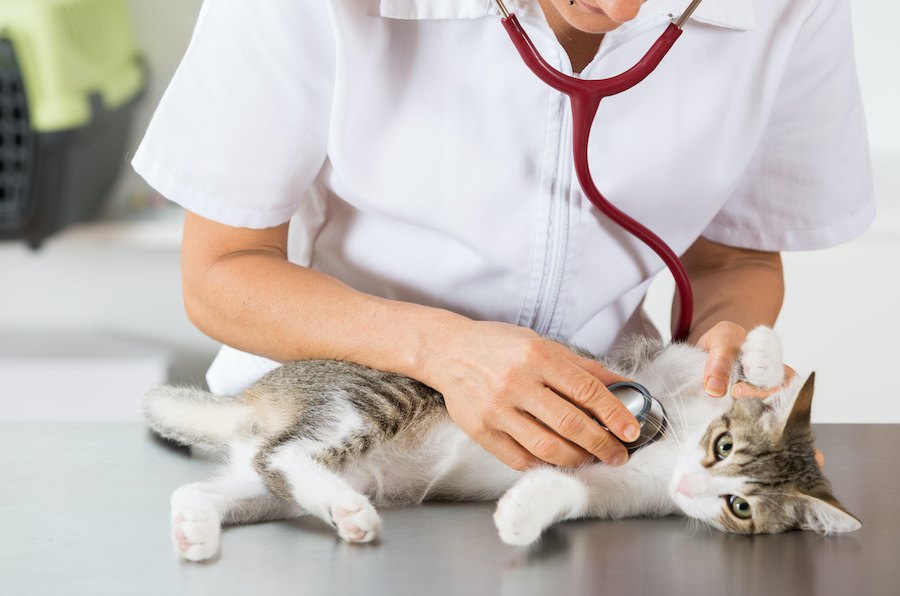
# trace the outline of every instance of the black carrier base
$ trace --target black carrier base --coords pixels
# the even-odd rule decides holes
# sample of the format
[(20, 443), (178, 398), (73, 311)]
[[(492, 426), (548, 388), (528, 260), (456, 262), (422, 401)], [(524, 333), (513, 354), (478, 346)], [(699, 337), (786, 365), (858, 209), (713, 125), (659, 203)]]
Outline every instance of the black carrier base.
[(13, 47), (9, 40), (0, 38), (0, 240), (24, 239), (32, 248), (38, 248), (46, 238), (71, 224), (92, 219), (97, 215), (117, 177), (126, 155), (131, 119), (140, 94), (116, 110), (105, 110), (98, 96), (91, 96), (92, 117), (85, 127), (61, 132), (41, 133), (31, 129), (24, 86)]

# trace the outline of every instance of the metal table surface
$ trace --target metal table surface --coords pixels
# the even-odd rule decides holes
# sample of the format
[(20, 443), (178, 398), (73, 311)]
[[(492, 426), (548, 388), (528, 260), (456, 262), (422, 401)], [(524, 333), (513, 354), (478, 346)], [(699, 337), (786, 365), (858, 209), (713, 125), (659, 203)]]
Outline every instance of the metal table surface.
[(355, 545), (340, 542), (329, 526), (310, 518), (225, 529), (220, 557), (201, 564), (180, 561), (173, 552), (168, 537), (168, 498), (175, 486), (207, 475), (217, 464), (160, 441), (138, 423), (24, 423), (0, 422), (0, 595), (51, 594), (285, 594), (450, 595), (606, 594), (857, 595), (900, 594), (900, 481), (895, 460), (900, 449), (900, 425), (818, 425), (818, 444), (828, 457), (826, 469), (841, 500), (863, 520), (864, 527), (855, 533), (828, 538), (805, 532), (756, 537), (727, 536), (678, 518), (569, 522), (549, 531), (538, 546), (526, 549), (501, 544), (492, 522), (493, 503), (440, 503), (382, 511), (385, 527), (379, 544)]

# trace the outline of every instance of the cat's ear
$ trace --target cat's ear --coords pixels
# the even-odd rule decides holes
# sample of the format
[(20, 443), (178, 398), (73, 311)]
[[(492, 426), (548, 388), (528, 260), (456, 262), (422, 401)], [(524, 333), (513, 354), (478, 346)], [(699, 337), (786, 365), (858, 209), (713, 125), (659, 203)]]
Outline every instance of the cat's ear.
[(807, 379), (794, 400), (790, 413), (785, 424), (785, 429), (798, 427), (808, 428), (810, 424), (811, 408), (815, 385), (815, 371)]
[(808, 430), (810, 426), (811, 405), (814, 392), (815, 378), (815, 373), (811, 373), (798, 392), (797, 388), (800, 379), (794, 379), (790, 386), (767, 397), (764, 401), (772, 410), (772, 419), (770, 423), (770, 428), (784, 432), (788, 432), (793, 429), (802, 430)]
[(845, 509), (833, 496), (829, 495), (819, 498), (812, 496), (804, 495), (800, 497), (801, 503), (800, 528), (806, 530), (811, 530), (821, 534), (829, 534), (855, 531), (861, 527), (862, 523)]

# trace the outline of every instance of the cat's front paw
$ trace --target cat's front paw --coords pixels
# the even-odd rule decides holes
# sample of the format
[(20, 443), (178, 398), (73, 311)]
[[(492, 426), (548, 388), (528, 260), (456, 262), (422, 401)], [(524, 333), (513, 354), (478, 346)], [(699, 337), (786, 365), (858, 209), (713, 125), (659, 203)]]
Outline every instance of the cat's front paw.
[(376, 538), (381, 528), (381, 521), (377, 512), (364, 496), (357, 494), (351, 494), (342, 497), (330, 507), (330, 513), (331, 521), (341, 538), (350, 542), (370, 542)]
[(740, 359), (743, 376), (749, 383), (761, 388), (777, 387), (783, 384), (785, 380), (785, 374), (781, 344), (779, 338), (771, 328), (760, 326), (750, 331), (742, 347)]
[(574, 478), (551, 468), (530, 472), (508, 491), (500, 500), (494, 515), (494, 521), (502, 541), (511, 545), (529, 545), (539, 538), (544, 529), (558, 520), (579, 515), (586, 507), (588, 495), (585, 486)]
[(212, 557), (218, 552), (221, 530), (221, 522), (214, 511), (200, 509), (196, 510), (184, 509), (173, 513), (172, 522), (172, 542), (180, 556), (191, 561), (203, 561)]
[(525, 546), (530, 544), (539, 538), (544, 529), (544, 522), (531, 509), (514, 491), (509, 491), (499, 502), (493, 518), (501, 539), (505, 543), (510, 545)]

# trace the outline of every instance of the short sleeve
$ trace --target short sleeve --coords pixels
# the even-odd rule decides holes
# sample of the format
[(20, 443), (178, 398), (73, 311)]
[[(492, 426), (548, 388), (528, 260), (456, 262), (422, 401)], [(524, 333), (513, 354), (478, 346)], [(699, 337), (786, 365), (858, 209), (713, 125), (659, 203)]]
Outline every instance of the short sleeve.
[(845, 0), (823, 0), (814, 9), (799, 31), (778, 90), (769, 122), (743, 178), (734, 193), (704, 232), (703, 237), (731, 246), (761, 250), (806, 250), (833, 246), (861, 234), (870, 226), (876, 214), (866, 127), (855, 63), (849, 2)]
[(325, 162), (334, 78), (334, 34), (328, 1), (266, 0), (258, 3), (244, 0), (204, 0), (190, 46), (157, 108), (132, 163), (137, 173), (165, 197), (206, 218), (237, 227), (262, 228), (283, 224), (292, 217)]

